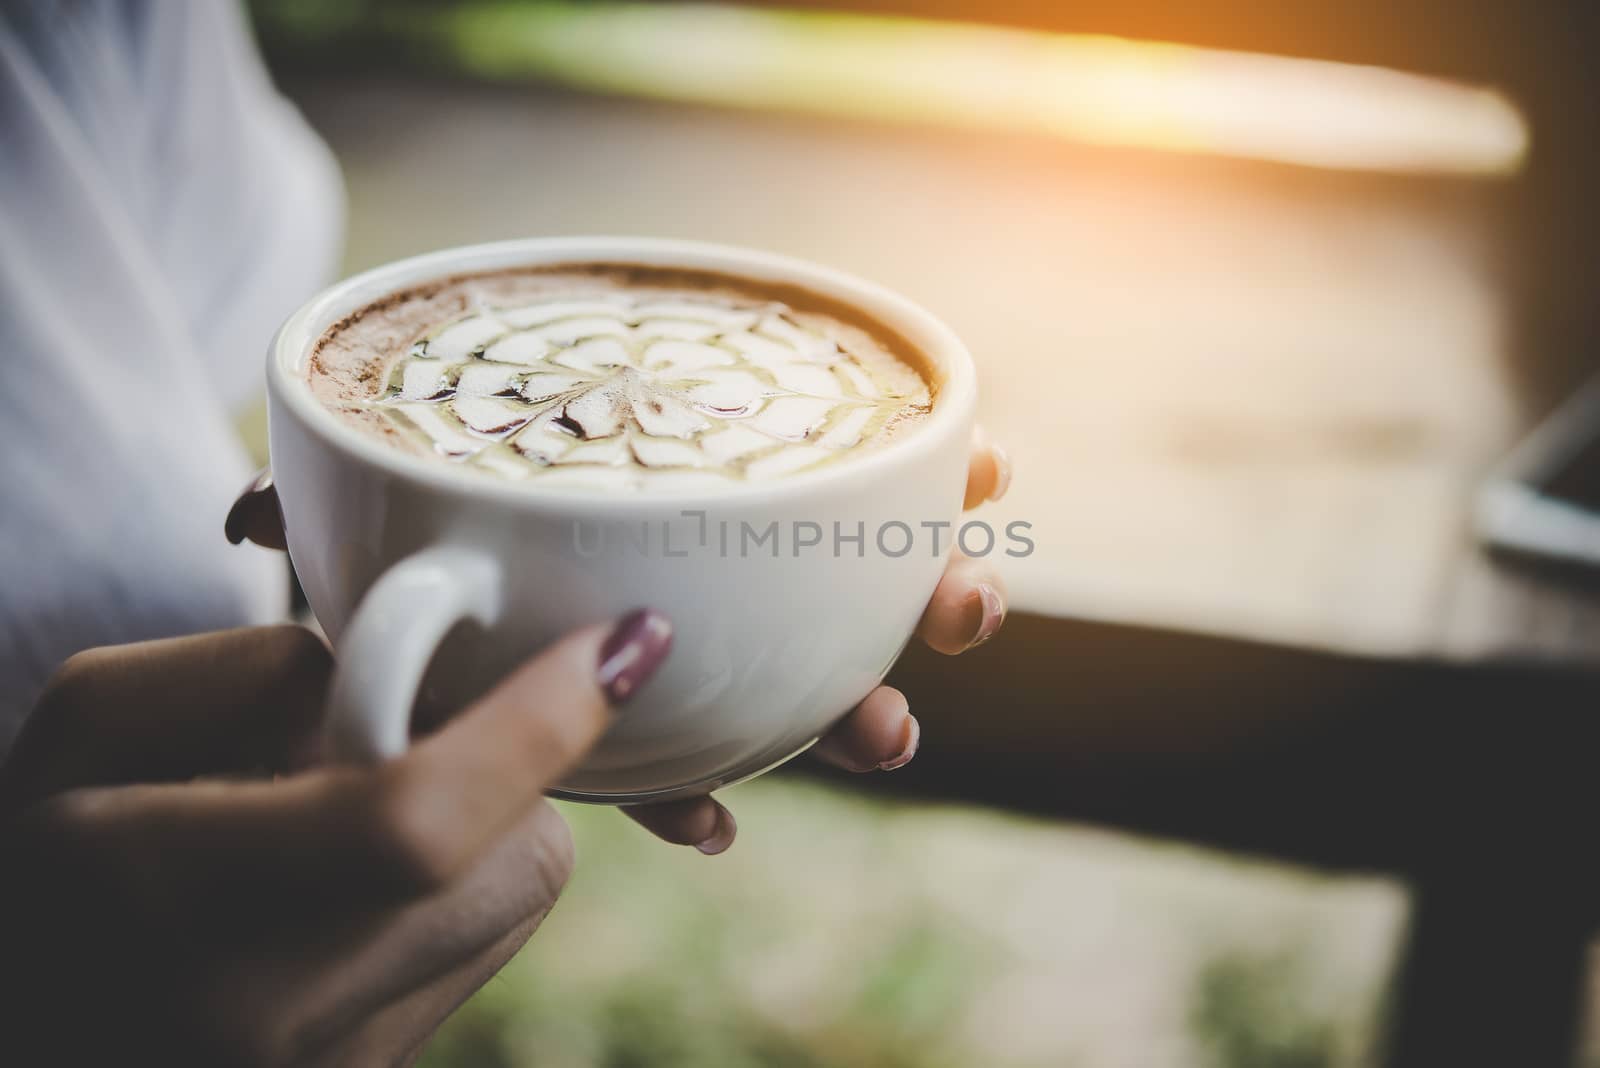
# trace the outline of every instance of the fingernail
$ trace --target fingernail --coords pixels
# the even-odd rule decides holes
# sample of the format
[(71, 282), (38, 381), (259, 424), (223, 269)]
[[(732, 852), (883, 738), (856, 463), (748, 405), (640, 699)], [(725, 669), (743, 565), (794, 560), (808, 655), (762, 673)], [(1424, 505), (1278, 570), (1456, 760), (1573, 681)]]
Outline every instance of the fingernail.
[(262, 467), (240, 493), (231, 507), (225, 521), (225, 535), (230, 543), (236, 545), (240, 544), (247, 538), (248, 515), (254, 507), (257, 496), (273, 488), (273, 480), (270, 468)]
[(996, 479), (995, 484), (988, 497), (989, 501), (998, 501), (1003, 498), (1010, 486), (1012, 475), (1012, 464), (1008, 454), (1001, 446), (990, 444), (991, 452), (996, 471)]
[(1000, 629), (1005, 617), (1005, 605), (1002, 597), (995, 587), (987, 583), (981, 583), (976, 587), (981, 607), (981, 618), (977, 630), (967, 648), (971, 649), (981, 645), (990, 640)]
[(878, 769), (882, 771), (891, 771), (901, 768), (910, 762), (916, 754), (920, 743), (920, 724), (916, 717), (908, 714), (902, 748), (898, 755), (879, 764)]
[(655, 672), (670, 651), (672, 644), (672, 625), (664, 615), (649, 609), (637, 609), (622, 618), (601, 645), (597, 674), (599, 683), (612, 705), (625, 703)]
[(717, 855), (727, 850), (733, 842), (736, 834), (736, 824), (730, 812), (718, 805), (716, 824), (711, 834), (703, 840), (695, 844), (695, 848), (704, 855)]

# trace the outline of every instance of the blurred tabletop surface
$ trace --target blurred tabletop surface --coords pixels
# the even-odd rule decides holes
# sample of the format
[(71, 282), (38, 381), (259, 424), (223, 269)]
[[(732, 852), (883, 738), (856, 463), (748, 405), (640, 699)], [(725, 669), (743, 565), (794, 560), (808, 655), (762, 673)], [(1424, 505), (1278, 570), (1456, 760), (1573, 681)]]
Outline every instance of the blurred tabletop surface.
[(1002, 561), (1015, 606), (1033, 612), (1197, 630), (1381, 656), (1592, 658), (1600, 651), (1600, 599), (1573, 576), (1550, 576), (1490, 558), (1474, 543), (1469, 514), (1478, 479), (1556, 398), (1516, 374), (1516, 328), (1500, 284), (1504, 187), (1495, 182), (1359, 176), (1195, 157), (1081, 148), (1016, 137), (736, 112), (523, 88), (373, 80), (289, 80), (285, 87), (341, 158), (350, 190), (349, 270), (441, 246), (533, 234), (631, 233), (715, 240), (772, 249), (829, 263), (897, 288), (947, 320), (973, 349), (982, 379), (981, 421), (1015, 458), (1011, 495), (977, 514), (995, 525), (1027, 520), (1038, 548), (1029, 558)]

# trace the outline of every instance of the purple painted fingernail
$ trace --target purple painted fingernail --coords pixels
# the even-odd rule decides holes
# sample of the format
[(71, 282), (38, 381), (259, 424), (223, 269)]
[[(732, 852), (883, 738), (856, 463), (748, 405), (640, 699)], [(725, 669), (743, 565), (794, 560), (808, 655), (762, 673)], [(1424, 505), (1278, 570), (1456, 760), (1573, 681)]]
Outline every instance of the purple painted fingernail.
[(996, 481), (988, 497), (989, 501), (998, 501), (1002, 499), (1009, 488), (1012, 477), (1012, 464), (1008, 453), (1001, 447), (997, 445), (990, 445), (996, 473)]
[(905, 766), (915, 757), (920, 743), (920, 724), (915, 716), (908, 715), (903, 744), (900, 752), (895, 756), (879, 764), (878, 769), (882, 771), (892, 771)]
[(1005, 616), (1005, 606), (1003, 598), (995, 587), (987, 583), (982, 583), (976, 588), (981, 608), (981, 615), (978, 628), (968, 646), (969, 650), (987, 642), (999, 631)]
[(713, 830), (707, 838), (695, 844), (695, 848), (704, 855), (713, 856), (726, 851), (732, 844), (736, 834), (736, 824), (731, 814), (724, 808), (718, 805), (717, 816)]
[(597, 674), (599, 683), (611, 704), (618, 705), (627, 701), (656, 671), (672, 647), (672, 625), (664, 615), (649, 609), (637, 609), (624, 616), (601, 645)]

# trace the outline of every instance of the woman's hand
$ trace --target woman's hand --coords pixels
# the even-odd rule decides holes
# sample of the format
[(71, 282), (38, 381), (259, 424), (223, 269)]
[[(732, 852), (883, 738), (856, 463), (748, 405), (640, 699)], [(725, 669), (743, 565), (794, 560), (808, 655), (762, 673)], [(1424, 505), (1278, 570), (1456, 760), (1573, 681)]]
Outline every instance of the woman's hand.
[(542, 795), (602, 734), (616, 700), (653, 673), (670, 646), (670, 625), (654, 613), (635, 613), (615, 626), (581, 630), (546, 650), (401, 757), (374, 767), (310, 766), (332, 662), (321, 640), (301, 627), (256, 628), (95, 650), (74, 656), (56, 674), (0, 772), (0, 986), (6, 990), (5, 1049), (18, 1064), (114, 1063), (130, 1049), (155, 1050), (174, 1063), (246, 1065), (409, 1064), (436, 1027), (521, 947), (554, 903), (573, 867), (573, 848), (566, 826)]
[[(110, 1060), (129, 1047), (159, 1048), (178, 1061), (267, 1065), (408, 1063), (442, 1020), (517, 952), (552, 906), (573, 868), (572, 844), (565, 825), (542, 796), (605, 730), (616, 693), (631, 692), (665, 657), (671, 628), (659, 615), (644, 612), (607, 628), (584, 629), (545, 651), (399, 758), (374, 767), (317, 766), (320, 721), (332, 664), (324, 644), (302, 627), (256, 628), (90, 651), (71, 658), (55, 676), (0, 772), (0, 966), (9, 994), (8, 1048), (34, 1063)], [(857, 771), (902, 767), (915, 753), (919, 729), (899, 692), (881, 686), (816, 746), (823, 760)], [(933, 648), (955, 654), (992, 637), (1004, 615), (1003, 587), (983, 563), (954, 558), (918, 629)], [(732, 843), (734, 819), (719, 803), (705, 798), (626, 811), (660, 837), (716, 854)], [(282, 529), (269, 484), (243, 494), (229, 519), (229, 537), (282, 548)], [(966, 505), (1000, 497), (1010, 476), (1004, 454), (979, 442), (971, 459)]]
[[(916, 634), (937, 651), (953, 656), (990, 640), (1002, 625), (1006, 611), (1005, 585), (988, 562), (969, 558), (956, 550), (919, 624)], [(904, 766), (914, 757), (920, 740), (920, 727), (903, 694), (891, 687), (881, 685), (838, 723), (812, 750), (821, 760), (853, 772), (890, 771)], [(624, 808), (629, 816), (667, 842), (692, 845), (707, 855), (723, 852), (733, 843), (737, 828), (732, 814), (713, 797)], [(235, 545), (247, 539), (266, 548), (286, 548), (281, 515), (269, 474), (263, 472), (241, 495), (227, 517), (226, 534)], [(987, 501), (999, 501), (1010, 486), (1011, 466), (1005, 451), (987, 440), (981, 430), (974, 435), (963, 507), (971, 509)]]

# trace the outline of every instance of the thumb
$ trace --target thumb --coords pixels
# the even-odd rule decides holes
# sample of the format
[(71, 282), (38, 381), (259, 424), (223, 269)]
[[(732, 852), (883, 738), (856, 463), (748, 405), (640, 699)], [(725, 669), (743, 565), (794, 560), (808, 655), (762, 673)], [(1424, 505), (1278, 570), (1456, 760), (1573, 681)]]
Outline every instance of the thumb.
[[(415, 803), (410, 817), (425, 825), (451, 829), (443, 837), (477, 827), (487, 841), (521, 816), (587, 752), (610, 722), (612, 709), (630, 698), (654, 674), (671, 650), (673, 628), (665, 616), (646, 608), (628, 613), (611, 627), (597, 626), (575, 631), (523, 665), (442, 729), (420, 741), (395, 762), (394, 774), (417, 788), (400, 792)], [(460, 842), (464, 854), (472, 855), (482, 843)]]

